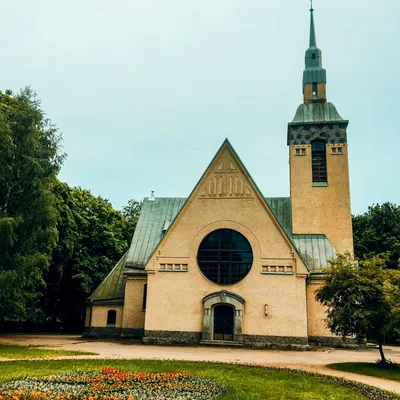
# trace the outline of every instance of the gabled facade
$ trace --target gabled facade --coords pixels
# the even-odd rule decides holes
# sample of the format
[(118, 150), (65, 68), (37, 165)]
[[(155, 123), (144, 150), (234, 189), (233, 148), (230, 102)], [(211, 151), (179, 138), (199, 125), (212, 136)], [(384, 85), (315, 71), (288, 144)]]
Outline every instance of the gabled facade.
[(353, 251), (351, 221), (346, 132), (348, 122), (340, 117), (333, 104), (326, 102), (326, 72), (322, 67), (322, 54), (316, 45), (313, 10), (311, 10), (310, 46), (306, 53), (306, 67), (303, 78), (304, 99), (288, 129), (291, 197), (287, 198), (264, 197), (228, 140), (224, 142), (188, 198), (145, 198), (137, 227), (129, 250), (91, 296), (88, 306), (85, 335), (142, 337), (145, 343), (168, 344), (230, 344), (254, 346), (282, 345), (305, 346), (310, 342), (333, 343), (337, 340), (326, 327), (324, 309), (315, 301), (314, 292), (323, 282), (323, 270), (338, 252)]

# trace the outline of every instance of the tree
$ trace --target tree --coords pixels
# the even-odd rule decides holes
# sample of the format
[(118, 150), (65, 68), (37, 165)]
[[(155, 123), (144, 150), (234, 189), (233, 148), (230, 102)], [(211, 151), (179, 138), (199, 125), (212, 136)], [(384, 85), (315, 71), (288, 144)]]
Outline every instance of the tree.
[(57, 242), (57, 233), (56, 224), (57, 212), (52, 188), (64, 157), (60, 149), (61, 136), (56, 128), (46, 117), (35, 94), (27, 88), (15, 95), (10, 91), (0, 92), (0, 323), (6, 318), (34, 318), (37, 310), (35, 304), (38, 297), (39, 289), (43, 284), (43, 275), (50, 263), (51, 253)]
[(389, 268), (400, 268), (400, 206), (387, 202), (381, 205), (377, 204), (369, 207), (365, 214), (357, 216), (353, 216), (353, 225), (355, 256), (361, 259), (367, 259), (380, 254), (386, 253), (389, 255), (388, 264)]
[(126, 219), (128, 225), (127, 226), (127, 232), (128, 236), (129, 244), (131, 243), (132, 237), (136, 227), (139, 217), (142, 205), (142, 202), (137, 201), (133, 199), (130, 199), (127, 205), (122, 208), (122, 213)]
[(59, 182), (55, 188), (59, 213), (58, 226), (59, 242), (53, 254), (51, 267), (46, 276), (47, 287), (44, 298), (44, 310), (51, 320), (59, 323), (67, 330), (82, 330), (85, 310), (85, 301), (122, 256), (129, 246), (136, 223), (132, 222), (119, 211), (113, 209), (111, 203), (101, 197), (96, 197), (87, 190), (79, 188), (70, 188), (67, 184)]
[(142, 205), (142, 202), (137, 201), (133, 199), (132, 199), (130, 200), (129, 200), (127, 205), (122, 208), (122, 212), (125, 217), (131, 222), (135, 229), (138, 220)]
[(387, 257), (375, 256), (371, 259), (357, 261), (347, 253), (339, 256), (334, 260), (330, 261), (331, 266), (326, 272), (326, 282), (316, 293), (317, 300), (327, 307), (327, 316), (328, 326), (334, 334), (344, 337), (354, 336), (359, 340), (364, 339), (368, 331), (374, 331), (377, 338), (382, 364), (387, 363), (383, 350), (384, 336), (398, 328), (393, 323), (396, 310), (396, 301), (400, 302), (399, 290), (400, 278), (400, 271), (386, 268)]

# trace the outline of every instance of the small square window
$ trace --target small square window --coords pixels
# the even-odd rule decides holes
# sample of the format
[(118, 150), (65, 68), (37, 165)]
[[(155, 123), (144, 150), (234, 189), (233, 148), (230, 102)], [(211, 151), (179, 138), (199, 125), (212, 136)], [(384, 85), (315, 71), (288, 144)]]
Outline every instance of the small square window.
[(332, 154), (336, 154), (338, 155), (342, 154), (342, 147), (332, 147)]
[(295, 151), (296, 156), (302, 156), (306, 155), (306, 148), (296, 148)]

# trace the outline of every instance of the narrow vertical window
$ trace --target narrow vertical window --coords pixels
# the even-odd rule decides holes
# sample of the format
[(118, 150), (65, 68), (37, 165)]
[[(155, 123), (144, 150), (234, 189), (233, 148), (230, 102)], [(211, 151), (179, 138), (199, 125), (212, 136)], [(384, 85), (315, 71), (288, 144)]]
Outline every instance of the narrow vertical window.
[(115, 327), (116, 321), (116, 316), (117, 312), (114, 310), (109, 310), (107, 314), (107, 327)]
[(146, 311), (147, 295), (147, 284), (148, 283), (144, 284), (143, 295), (142, 306), (142, 310), (145, 311)]
[(316, 140), (311, 143), (312, 149), (312, 173), (313, 183), (327, 183), (327, 176), (326, 153), (326, 146), (324, 141), (320, 140)]
[(313, 83), (312, 86), (313, 100), (318, 100), (318, 85), (317, 83)]

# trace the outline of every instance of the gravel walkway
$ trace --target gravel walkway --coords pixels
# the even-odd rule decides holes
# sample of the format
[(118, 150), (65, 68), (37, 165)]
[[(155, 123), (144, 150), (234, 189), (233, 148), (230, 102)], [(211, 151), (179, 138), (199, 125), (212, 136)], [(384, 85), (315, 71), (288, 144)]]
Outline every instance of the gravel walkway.
[[(0, 337), (0, 344), (35, 345), (50, 348), (66, 350), (77, 350), (98, 353), (94, 356), (57, 357), (61, 359), (67, 358), (86, 359), (154, 359), (235, 363), (301, 369), (312, 372), (339, 377), (371, 385), (400, 394), (400, 382), (393, 381), (350, 373), (332, 370), (326, 367), (326, 364), (346, 362), (374, 362), (380, 356), (376, 349), (351, 350), (329, 349), (322, 349), (318, 351), (293, 351), (263, 350), (239, 348), (205, 347), (201, 346), (189, 347), (143, 345), (133, 341), (90, 341), (83, 339), (79, 336), (57, 335), (5, 335)], [(385, 347), (387, 357), (400, 364), (400, 347)], [(0, 353), (0, 361), (7, 361), (2, 359)]]

